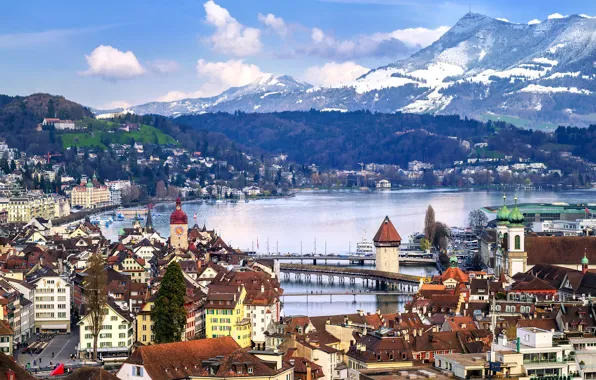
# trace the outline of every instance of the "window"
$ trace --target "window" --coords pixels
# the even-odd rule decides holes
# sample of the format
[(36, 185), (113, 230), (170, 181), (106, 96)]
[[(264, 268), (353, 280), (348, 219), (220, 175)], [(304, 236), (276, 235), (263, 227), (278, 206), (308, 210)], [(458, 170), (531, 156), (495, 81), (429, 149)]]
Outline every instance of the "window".
[(118, 319), (118, 317), (116, 316), (111, 316), (110, 320), (113, 321), (117, 321)]
[(58, 312), (57, 315), (58, 313), (58, 318), (66, 318), (66, 312)]
[(515, 248), (516, 250), (520, 250), (521, 244), (521, 239), (519, 235), (516, 235), (515, 238)]
[(119, 338), (126, 338), (126, 333), (119, 333)]
[(133, 366), (132, 369), (132, 375), (136, 377), (143, 377), (143, 367), (137, 366)]
[(147, 325), (142, 325), (142, 330), (145, 331), (146, 331), (146, 329)]

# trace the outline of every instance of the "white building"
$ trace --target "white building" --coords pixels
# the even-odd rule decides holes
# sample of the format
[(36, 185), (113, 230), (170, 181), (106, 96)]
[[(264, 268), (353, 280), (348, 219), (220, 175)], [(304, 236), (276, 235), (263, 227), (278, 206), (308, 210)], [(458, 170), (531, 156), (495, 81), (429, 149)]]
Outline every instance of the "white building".
[[(109, 299), (104, 309), (104, 318), (97, 345), (98, 356), (102, 355), (103, 357), (114, 356), (125, 358), (129, 356), (134, 341), (135, 331), (135, 320), (130, 311), (121, 309), (118, 305)], [(80, 354), (92, 357), (93, 347), (93, 338), (91, 326), (91, 316), (88, 314), (78, 322), (80, 330), (79, 343)]]
[(531, 327), (525, 328), (517, 328), (517, 341), (508, 342), (506, 337), (500, 336), (493, 348), (495, 351), (501, 354), (509, 352), (513, 352), (521, 355), (521, 370), (516, 368), (511, 368), (511, 374), (513, 375), (520, 372), (526, 376), (534, 377), (551, 376), (567, 376), (571, 373), (576, 372), (576, 365), (570, 354), (574, 349), (570, 343), (560, 344), (553, 342), (553, 332)]
[(391, 187), (391, 182), (387, 180), (384, 179), (377, 182), (376, 183), (376, 188), (381, 189), (390, 189)]
[(53, 271), (46, 268), (41, 268), (36, 272), (37, 278), (30, 282), (35, 286), (34, 293), (35, 329), (35, 333), (48, 332), (70, 332), (71, 298), (71, 287), (69, 283)]

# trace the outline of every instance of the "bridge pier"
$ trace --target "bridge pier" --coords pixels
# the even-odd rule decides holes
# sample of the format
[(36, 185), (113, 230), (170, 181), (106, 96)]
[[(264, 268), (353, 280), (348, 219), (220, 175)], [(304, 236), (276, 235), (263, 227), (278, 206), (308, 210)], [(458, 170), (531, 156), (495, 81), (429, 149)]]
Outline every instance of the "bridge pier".
[(311, 282), (311, 274), (309, 273), (307, 274), (305, 274), (305, 282)]
[(355, 278), (354, 277), (350, 277), (350, 284), (355, 284)]
[(337, 277), (339, 278), (339, 282), (340, 284), (344, 284), (345, 282), (345, 277), (341, 276)]
[(300, 281), (301, 279), (301, 273), (297, 273), (299, 272), (295, 273), (295, 279), (296, 281)]
[(334, 283), (334, 277), (335, 276), (331, 275), (327, 278), (329, 279), (329, 283), (332, 284)]
[(323, 275), (321, 274), (317, 274), (317, 281), (320, 283), (324, 282), (323, 281)]

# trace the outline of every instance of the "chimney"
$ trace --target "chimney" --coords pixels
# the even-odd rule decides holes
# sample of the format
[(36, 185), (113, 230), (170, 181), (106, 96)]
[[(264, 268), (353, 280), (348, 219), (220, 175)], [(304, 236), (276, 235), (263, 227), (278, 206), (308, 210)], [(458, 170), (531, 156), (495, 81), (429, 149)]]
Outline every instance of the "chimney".
[(377, 315), (380, 315), (381, 313), (379, 309), (377, 309), (376, 312)]
[(312, 377), (312, 370), (309, 363), (307, 361), (306, 366), (306, 380), (313, 380)]
[(356, 311), (358, 312), (358, 313), (360, 317), (364, 316), (364, 310), (360, 309)]

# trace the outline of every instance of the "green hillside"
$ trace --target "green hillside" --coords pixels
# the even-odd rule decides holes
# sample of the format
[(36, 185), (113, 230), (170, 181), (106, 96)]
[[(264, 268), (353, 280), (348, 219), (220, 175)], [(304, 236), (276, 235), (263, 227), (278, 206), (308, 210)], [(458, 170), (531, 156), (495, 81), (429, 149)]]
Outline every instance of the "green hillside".
[(141, 124), (138, 131), (134, 131), (128, 132), (119, 130), (119, 124), (108, 121), (87, 118), (75, 123), (84, 130), (58, 132), (57, 134), (61, 139), (64, 148), (73, 146), (80, 147), (97, 147), (106, 149), (109, 144), (115, 143), (120, 144), (149, 143), (164, 145), (165, 144), (177, 144), (175, 139), (156, 128), (151, 126)]

